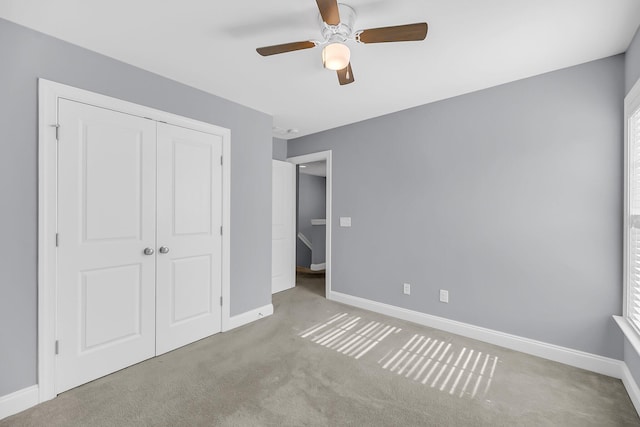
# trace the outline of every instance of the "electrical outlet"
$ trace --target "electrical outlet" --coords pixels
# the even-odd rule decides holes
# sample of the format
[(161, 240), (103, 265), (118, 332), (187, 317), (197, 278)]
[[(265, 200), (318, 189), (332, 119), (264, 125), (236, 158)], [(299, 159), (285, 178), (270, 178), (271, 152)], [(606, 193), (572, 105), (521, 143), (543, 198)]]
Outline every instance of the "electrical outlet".
[(406, 295), (410, 295), (411, 287), (412, 286), (408, 283), (404, 283), (403, 286), (403, 293)]
[(447, 303), (449, 302), (449, 295), (448, 290), (440, 290), (440, 302)]

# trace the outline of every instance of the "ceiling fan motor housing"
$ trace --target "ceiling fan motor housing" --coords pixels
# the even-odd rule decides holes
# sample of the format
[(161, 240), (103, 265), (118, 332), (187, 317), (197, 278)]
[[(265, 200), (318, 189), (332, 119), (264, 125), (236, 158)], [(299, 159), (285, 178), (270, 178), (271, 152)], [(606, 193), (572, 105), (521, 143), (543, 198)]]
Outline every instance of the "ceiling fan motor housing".
[(343, 43), (349, 40), (354, 40), (353, 32), (354, 30), (354, 24), (356, 17), (356, 13), (353, 8), (345, 4), (338, 4), (340, 17), (340, 23), (334, 26), (330, 25), (323, 21), (322, 17), (319, 14), (319, 20), (321, 24), (321, 32), (324, 40), (321, 44), (338, 42)]

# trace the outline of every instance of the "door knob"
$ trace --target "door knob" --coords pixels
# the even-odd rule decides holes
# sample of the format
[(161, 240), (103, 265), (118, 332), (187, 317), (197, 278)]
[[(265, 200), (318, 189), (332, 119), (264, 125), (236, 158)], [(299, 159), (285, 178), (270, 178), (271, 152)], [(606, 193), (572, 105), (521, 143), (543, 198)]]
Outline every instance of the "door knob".
[(148, 247), (144, 249), (143, 253), (146, 255), (152, 255), (154, 254), (154, 250), (151, 248)]
[(159, 248), (159, 252), (163, 254), (165, 254), (169, 252), (169, 248), (165, 246), (163, 246)]

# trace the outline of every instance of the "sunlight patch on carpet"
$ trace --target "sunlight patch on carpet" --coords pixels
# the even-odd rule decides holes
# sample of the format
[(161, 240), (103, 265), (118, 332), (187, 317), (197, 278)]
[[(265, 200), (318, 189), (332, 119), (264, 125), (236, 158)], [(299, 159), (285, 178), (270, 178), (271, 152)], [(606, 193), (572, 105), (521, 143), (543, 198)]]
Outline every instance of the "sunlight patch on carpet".
[(465, 347), (461, 349), (455, 349), (452, 343), (415, 334), (403, 346), (395, 352), (391, 352), (377, 362), (382, 368), (423, 384), (458, 397), (484, 397), (490, 389), (498, 361), (498, 357)]
[(326, 322), (317, 324), (298, 334), (303, 338), (307, 338), (315, 343), (351, 357), (359, 359), (365, 355), (373, 349), (392, 333), (399, 333), (402, 328), (395, 327), (379, 322), (371, 321), (367, 323), (357, 316), (349, 316), (348, 313), (340, 313), (329, 318)]
[(402, 346), (382, 342), (389, 336), (398, 334), (398, 340), (402, 338), (401, 328), (382, 322), (364, 320), (360, 317), (346, 313), (338, 313), (323, 322), (314, 325), (298, 334), (300, 337), (326, 348), (357, 359), (361, 358), (376, 348), (385, 355), (376, 362), (380, 367), (408, 379), (457, 397), (478, 398), (485, 397), (491, 387), (499, 357), (466, 347), (457, 348), (453, 343), (417, 334), (406, 340)]

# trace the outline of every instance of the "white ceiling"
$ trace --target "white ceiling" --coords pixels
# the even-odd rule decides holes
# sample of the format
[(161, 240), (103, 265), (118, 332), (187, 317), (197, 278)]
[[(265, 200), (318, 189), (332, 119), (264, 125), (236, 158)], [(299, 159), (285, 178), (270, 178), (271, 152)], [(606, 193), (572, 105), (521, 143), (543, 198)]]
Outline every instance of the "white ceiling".
[(310, 175), (321, 177), (326, 177), (326, 161), (322, 161), (312, 162), (300, 165), (299, 173)]
[(98, 1), (76, 0), (0, 0), (1, 17), (272, 115), (275, 128), (298, 129), (299, 133), (275, 134), (282, 138), (297, 137), (527, 77), (625, 52), (640, 22), (640, 0), (343, 0), (358, 13), (355, 28), (362, 29), (426, 21), (430, 25), (426, 41), (351, 46), (354, 84), (339, 86), (335, 73), (322, 68), (320, 48), (266, 57), (259, 56), (254, 48), (287, 42), (320, 39), (317, 7), (314, 0), (248, 0), (244, 1), (188, 0), (120, 0)]

